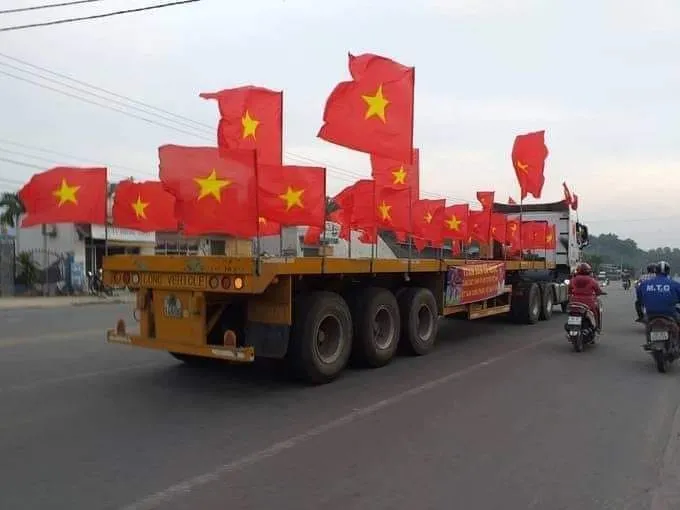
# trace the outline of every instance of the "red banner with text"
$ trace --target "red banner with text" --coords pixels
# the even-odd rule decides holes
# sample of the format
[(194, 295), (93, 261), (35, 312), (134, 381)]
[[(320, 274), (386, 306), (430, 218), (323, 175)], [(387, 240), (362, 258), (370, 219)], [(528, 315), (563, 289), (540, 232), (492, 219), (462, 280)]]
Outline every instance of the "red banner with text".
[(505, 264), (500, 262), (490, 263), (481, 262), (467, 264), (463, 266), (449, 266), (447, 270), (444, 301), (446, 306), (452, 306), (466, 304), (485, 300), (503, 294), (505, 286)]

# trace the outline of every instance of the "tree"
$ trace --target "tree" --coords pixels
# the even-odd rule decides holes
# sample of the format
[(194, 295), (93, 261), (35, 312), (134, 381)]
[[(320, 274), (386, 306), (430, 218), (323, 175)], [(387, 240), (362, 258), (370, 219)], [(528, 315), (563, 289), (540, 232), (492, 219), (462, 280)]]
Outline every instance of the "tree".
[(4, 225), (15, 229), (15, 254), (19, 252), (19, 220), (21, 215), (25, 213), (25, 209), (17, 193), (5, 192), (0, 195), (0, 225)]
[(2, 211), (0, 214), (0, 223), (9, 227), (14, 228), (18, 226), (20, 216), (25, 212), (24, 206), (19, 198), (17, 193), (5, 192), (0, 197), (0, 208)]

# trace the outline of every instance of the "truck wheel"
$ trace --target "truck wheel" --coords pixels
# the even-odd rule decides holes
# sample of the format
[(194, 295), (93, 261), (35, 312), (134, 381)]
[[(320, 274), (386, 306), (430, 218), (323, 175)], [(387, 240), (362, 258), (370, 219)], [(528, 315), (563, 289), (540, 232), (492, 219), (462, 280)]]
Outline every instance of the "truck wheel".
[(336, 293), (319, 290), (297, 298), (293, 327), (291, 333), (290, 353), (293, 366), (298, 375), (312, 384), (323, 384), (332, 381), (340, 374), (347, 364), (352, 349), (352, 321), (350, 311), (344, 299)]
[(438, 328), (438, 313), (436, 301), (430, 289), (414, 287), (406, 289), (398, 293), (398, 301), (401, 320), (401, 342), (408, 352), (415, 355), (425, 355), (433, 349), (436, 339)]
[(552, 316), (553, 312), (554, 303), (553, 292), (553, 288), (551, 284), (546, 284), (541, 286), (542, 296), (541, 305), (542, 303), (539, 319), (542, 320), (550, 320)]
[(511, 308), (512, 317), (516, 322), (526, 324), (534, 324), (538, 322), (542, 306), (540, 288), (537, 283), (520, 283), (517, 292), (513, 293), (512, 297)]
[(354, 329), (353, 354), (359, 362), (373, 368), (384, 366), (391, 361), (399, 345), (400, 331), (400, 320), (399, 307), (395, 296), (388, 290), (381, 288), (372, 287), (362, 290), (354, 303), (352, 316)]

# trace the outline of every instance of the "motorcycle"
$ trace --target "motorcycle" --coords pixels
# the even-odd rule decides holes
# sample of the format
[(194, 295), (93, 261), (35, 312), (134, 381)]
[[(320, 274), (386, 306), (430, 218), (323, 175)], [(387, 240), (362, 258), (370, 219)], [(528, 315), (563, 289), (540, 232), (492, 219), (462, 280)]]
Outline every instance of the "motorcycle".
[[(570, 302), (567, 307), (567, 322), (565, 326), (568, 341), (572, 343), (573, 348), (575, 352), (582, 352), (585, 346), (594, 344), (599, 333), (596, 328), (596, 319), (593, 313), (588, 306), (575, 302)], [(602, 324), (603, 314), (603, 308), (601, 303), (599, 304), (600, 322), (600, 328)]]
[(655, 361), (657, 369), (660, 373), (666, 373), (669, 367), (680, 355), (680, 327), (674, 318), (666, 316), (652, 316), (647, 318), (646, 337), (646, 344), (643, 345), (643, 349), (651, 354)]
[(105, 294), (108, 296), (113, 296), (113, 289), (103, 283), (103, 273), (102, 269), (98, 269), (100, 270), (95, 274), (91, 271), (87, 271), (88, 281), (88, 286), (90, 294), (95, 296)]

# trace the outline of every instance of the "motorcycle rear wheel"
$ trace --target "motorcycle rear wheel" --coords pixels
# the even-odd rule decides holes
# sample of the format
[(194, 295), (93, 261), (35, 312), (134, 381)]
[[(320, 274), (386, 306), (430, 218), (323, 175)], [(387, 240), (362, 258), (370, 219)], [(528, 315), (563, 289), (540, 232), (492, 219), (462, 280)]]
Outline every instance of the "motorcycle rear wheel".
[(580, 333), (579, 334), (572, 342), (574, 351), (577, 352), (582, 352), (584, 347), (583, 340), (583, 335), (584, 334)]
[(653, 355), (658, 372), (662, 373), (666, 373), (668, 368), (668, 361), (666, 356), (663, 351), (653, 351)]

